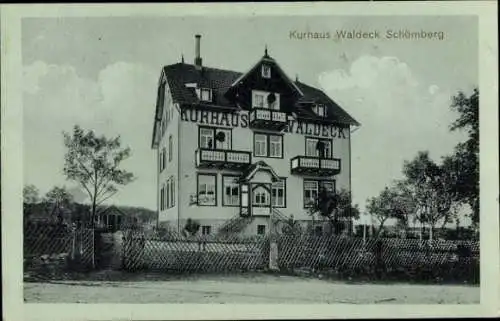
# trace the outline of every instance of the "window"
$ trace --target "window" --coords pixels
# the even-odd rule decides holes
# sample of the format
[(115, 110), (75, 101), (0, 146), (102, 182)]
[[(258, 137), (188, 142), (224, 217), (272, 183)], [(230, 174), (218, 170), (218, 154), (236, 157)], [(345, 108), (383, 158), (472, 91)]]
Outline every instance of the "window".
[(160, 210), (162, 210), (163, 211), (165, 207), (164, 196), (164, 191), (165, 187), (163, 185), (160, 191)]
[(173, 157), (173, 139), (171, 134), (169, 137), (168, 148), (169, 152), (168, 153), (169, 155), (168, 160), (169, 158), (169, 162), (171, 162)]
[(322, 117), (326, 117), (326, 106), (322, 104), (315, 104), (312, 108), (312, 109), (317, 115)]
[(164, 137), (163, 136), (166, 131), (166, 121), (163, 119), (162, 118), (161, 125), (161, 130), (160, 137)]
[(258, 225), (257, 228), (257, 234), (260, 235), (265, 235), (266, 227), (265, 225)]
[(304, 180), (304, 208), (311, 207), (316, 201), (318, 196), (319, 190), (323, 188), (330, 192), (335, 193), (335, 181), (329, 180)]
[(202, 226), (202, 235), (210, 235), (211, 233), (211, 226)]
[(172, 177), (171, 180), (171, 207), (174, 207), (175, 205), (175, 177)]
[(313, 157), (328, 158), (332, 158), (332, 140), (328, 139), (308, 138), (306, 138), (306, 151), (305, 149), (306, 156)]
[(312, 207), (316, 200), (318, 195), (318, 181), (304, 181), (304, 207)]
[(280, 104), (280, 95), (277, 93), (272, 93), (263, 91), (255, 90), (253, 91), (252, 92), (252, 107), (259, 108), (267, 108), (275, 110), (279, 110)]
[(240, 200), (240, 190), (237, 176), (223, 176), (223, 205), (226, 206), (239, 206)]
[(166, 207), (167, 209), (170, 208), (170, 183), (168, 179), (166, 186), (165, 195), (166, 203)]
[(166, 197), (165, 195), (166, 203), (166, 208), (171, 208), (175, 206), (175, 180), (173, 176), (167, 180), (166, 187), (166, 192), (165, 190)]
[(165, 155), (164, 157), (165, 151), (164, 147), (163, 149), (160, 150), (159, 157), (159, 172), (161, 173), (163, 171), (164, 167)]
[(199, 130), (199, 147), (209, 149), (217, 149), (230, 150), (232, 143), (232, 133), (231, 129), (220, 128), (200, 127)]
[(269, 138), (270, 143), (269, 144), (270, 148), (269, 153), (269, 157), (282, 157), (282, 142), (283, 136), (275, 135), (270, 135)]
[(253, 190), (253, 205), (256, 206), (260, 206), (264, 207), (270, 205), (269, 193), (267, 189), (261, 186), (259, 186)]
[(271, 135), (267, 134), (255, 133), (254, 136), (254, 156), (258, 157), (262, 157), (283, 158), (283, 135)]
[(267, 65), (263, 64), (262, 67), (262, 77), (265, 78), (271, 78), (271, 69), (269, 65)]
[(197, 191), (198, 201), (198, 205), (207, 206), (216, 206), (216, 175), (206, 174), (198, 174), (198, 186)]
[(282, 207), (282, 208), (286, 207), (286, 178), (285, 180), (284, 178), (279, 181), (272, 184), (271, 193), (272, 199), (272, 203), (273, 207)]
[(212, 100), (212, 93), (211, 89), (206, 88), (202, 88), (197, 90), (199, 97), (200, 100), (202, 101), (211, 102)]
[(253, 107), (265, 108), (264, 107), (264, 99), (265, 95), (262, 93), (255, 93), (254, 96), (254, 102)]
[(254, 137), (254, 155), (263, 157), (267, 156), (267, 135), (263, 134), (255, 134)]

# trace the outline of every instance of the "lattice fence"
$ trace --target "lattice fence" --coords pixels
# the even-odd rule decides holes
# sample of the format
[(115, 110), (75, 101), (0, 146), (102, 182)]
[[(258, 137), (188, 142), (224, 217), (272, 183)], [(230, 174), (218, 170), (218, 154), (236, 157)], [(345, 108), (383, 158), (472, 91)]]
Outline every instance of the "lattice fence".
[(23, 245), (24, 267), (25, 272), (40, 273), (54, 273), (70, 269), (76, 270), (92, 268), (94, 259), (94, 230), (85, 228), (76, 228), (62, 224), (35, 223), (31, 222), (24, 225), (23, 238)]
[[(412, 239), (368, 239), (345, 237), (300, 235), (281, 235), (278, 240), (278, 262), (280, 269), (285, 270), (305, 269), (367, 274), (372, 273), (379, 273), (382, 268), (386, 274), (395, 271), (399, 271), (407, 275), (425, 270), (431, 270), (439, 278), (445, 278), (446, 269), (454, 269), (462, 274), (479, 273), (479, 243), (468, 241), (423, 241)], [(465, 275), (456, 277), (468, 277), (475, 278), (479, 275)]]
[(128, 270), (138, 270), (142, 269), (184, 272), (214, 272), (255, 270), (264, 269), (268, 264), (269, 251), (268, 246), (268, 239), (264, 237), (218, 236), (186, 236), (175, 232), (161, 233), (156, 231), (148, 235), (140, 231), (129, 230), (124, 233), (123, 254), (123, 267)]

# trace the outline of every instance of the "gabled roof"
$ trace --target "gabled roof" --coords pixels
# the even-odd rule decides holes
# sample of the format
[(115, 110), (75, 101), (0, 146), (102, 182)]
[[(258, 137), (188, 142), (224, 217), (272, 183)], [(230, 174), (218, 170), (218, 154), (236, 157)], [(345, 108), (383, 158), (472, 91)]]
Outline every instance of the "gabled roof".
[(199, 88), (208, 88), (212, 89), (213, 97), (213, 104), (226, 107), (237, 107), (224, 97), (224, 95), (231, 85), (242, 73), (231, 71), (218, 69), (214, 68), (204, 67), (199, 71), (194, 65), (182, 63), (178, 63), (173, 65), (165, 66), (164, 71), (174, 102), (191, 104), (200, 102), (199, 101), (194, 88), (187, 88), (185, 84), (196, 83)]
[(240, 180), (247, 181), (253, 178), (253, 177), (257, 172), (261, 170), (266, 171), (270, 173), (272, 177), (272, 180), (275, 181), (279, 180), (280, 178), (271, 166), (269, 166), (266, 162), (262, 161), (258, 161), (258, 162), (251, 164), (243, 173)]
[[(225, 95), (230, 89), (247, 75), (263, 61), (273, 62), (281, 74), (289, 80), (274, 59), (264, 55), (248, 72), (244, 73), (234, 71), (208, 67), (198, 68), (194, 65), (181, 62), (163, 67), (162, 74), (162, 78), (165, 78), (171, 93), (173, 102), (181, 105), (209, 105), (214, 108), (233, 109), (240, 109), (235, 103), (227, 99)], [(290, 81), (290, 86), (296, 89), (300, 97), (294, 109), (294, 111), (298, 118), (307, 119), (314, 121), (325, 121), (333, 122), (347, 126), (352, 125), (359, 126), (360, 124), (345, 111), (334, 101), (322, 91), (309, 85), (296, 81)], [(196, 83), (198, 88), (209, 88), (212, 90), (213, 100), (211, 103), (202, 103), (198, 98), (195, 89), (186, 87), (189, 83)], [(325, 105), (327, 109), (327, 114), (326, 118), (316, 115), (310, 108), (310, 103), (321, 103)], [(155, 138), (159, 121), (162, 113), (161, 103), (157, 103), (155, 115), (155, 123), (153, 131), (153, 148), (155, 145)]]
[(298, 92), (300, 96), (304, 96), (300, 88), (293, 82), (290, 79), (275, 60), (269, 56), (268, 57), (267, 50), (264, 56), (255, 64), (253, 66), (250, 70), (245, 73), (240, 75), (231, 85), (231, 87), (233, 87), (240, 83), (242, 81), (249, 75), (260, 65), (264, 62), (271, 64), (279, 73), (282, 78), (291, 86), (294, 91)]
[(359, 126), (360, 124), (353, 118), (341, 107), (327, 95), (323, 91), (295, 80), (295, 84), (301, 89), (304, 94), (304, 97), (300, 98), (296, 107), (296, 112), (300, 117), (318, 120), (323, 119), (323, 117), (317, 115), (306, 105), (310, 103), (320, 103), (326, 106), (327, 110), (327, 114), (326, 119), (337, 122), (342, 124)]

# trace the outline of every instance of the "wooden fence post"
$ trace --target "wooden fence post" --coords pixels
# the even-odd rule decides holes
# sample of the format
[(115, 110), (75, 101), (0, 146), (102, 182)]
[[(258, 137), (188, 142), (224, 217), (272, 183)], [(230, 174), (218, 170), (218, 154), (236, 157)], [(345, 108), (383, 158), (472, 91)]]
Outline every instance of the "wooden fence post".
[(269, 262), (269, 269), (272, 271), (278, 271), (279, 269), (278, 262), (278, 258), (279, 252), (278, 254), (277, 236), (277, 232), (276, 225), (274, 221), (274, 211), (271, 207), (270, 220), (270, 230), (269, 241), (270, 245)]

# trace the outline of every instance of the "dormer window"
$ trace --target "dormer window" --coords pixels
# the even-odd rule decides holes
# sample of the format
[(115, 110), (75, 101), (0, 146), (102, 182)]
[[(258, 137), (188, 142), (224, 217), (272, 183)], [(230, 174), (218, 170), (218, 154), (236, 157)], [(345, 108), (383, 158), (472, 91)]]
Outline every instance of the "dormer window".
[(326, 106), (322, 104), (316, 104), (314, 105), (313, 105), (312, 109), (316, 115), (320, 116), (321, 117), (326, 117)]
[(279, 98), (280, 98), (279, 94), (262, 91), (254, 90), (252, 96), (252, 107), (259, 108), (266, 108), (275, 110), (279, 110), (280, 108), (280, 102)]
[(263, 64), (262, 67), (262, 77), (265, 78), (271, 78), (271, 69), (269, 65)]
[(211, 102), (212, 100), (212, 90), (208, 88), (201, 88), (196, 90), (198, 97), (200, 101)]

